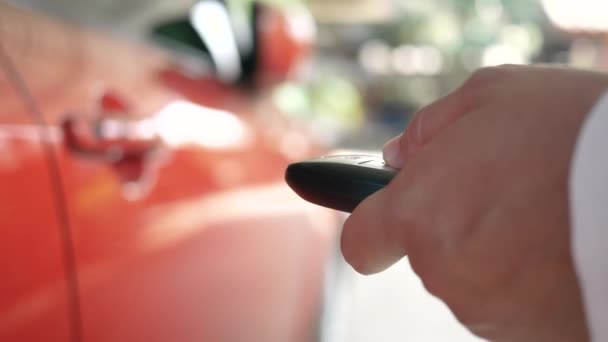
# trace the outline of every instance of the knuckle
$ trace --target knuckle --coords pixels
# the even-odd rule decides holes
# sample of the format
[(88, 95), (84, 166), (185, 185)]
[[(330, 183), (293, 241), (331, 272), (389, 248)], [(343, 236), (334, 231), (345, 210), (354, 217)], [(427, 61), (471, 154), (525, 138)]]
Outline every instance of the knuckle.
[(490, 85), (499, 81), (505, 77), (505, 75), (509, 73), (509, 67), (505, 66), (494, 66), (490, 67), (486, 67), (478, 69), (467, 79), (463, 85), (463, 89), (472, 89), (479, 90), (487, 87)]
[(431, 112), (435, 110), (435, 103), (431, 103), (419, 109), (409, 123), (404, 133), (401, 138), (401, 147), (404, 148), (410, 144), (419, 145), (423, 144), (425, 142), (424, 140), (423, 121), (425, 121), (427, 115)]
[(422, 111), (415, 116), (409, 124), (402, 137), (400, 141), (401, 147), (404, 152), (409, 144), (414, 144), (418, 143), (419, 139), (417, 134), (418, 130), (417, 128), (419, 124), (419, 118), (422, 113)]
[(421, 144), (425, 143), (425, 138), (423, 128), (423, 123), (425, 118), (429, 111), (429, 107), (427, 106), (418, 112), (416, 116), (412, 121), (408, 129), (406, 134), (406, 138), (408, 143)]
[(510, 72), (510, 66), (501, 66), (485, 67), (477, 70), (463, 83), (461, 87), (457, 89), (456, 93), (463, 108), (470, 110), (480, 106), (492, 96), (492, 90), (495, 86), (497, 84), (503, 81)]
[(508, 71), (515, 71), (523, 67), (519, 64), (505, 63), (497, 66), (494, 67), (496, 68)]
[(413, 131), (415, 131), (414, 126), (418, 124), (415, 122), (419, 119), (416, 116), (410, 123), (407, 128), (403, 133), (400, 138), (399, 142), (401, 150), (402, 151), (407, 151), (407, 146), (411, 143), (416, 143), (416, 139), (413, 135)]

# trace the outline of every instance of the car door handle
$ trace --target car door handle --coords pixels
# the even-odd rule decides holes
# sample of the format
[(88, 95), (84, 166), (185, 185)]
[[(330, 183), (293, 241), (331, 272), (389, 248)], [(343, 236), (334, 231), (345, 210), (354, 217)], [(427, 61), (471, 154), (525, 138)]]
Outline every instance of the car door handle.
[(98, 109), (93, 117), (87, 117), (76, 114), (68, 114), (62, 124), (62, 129), (65, 143), (67, 147), (73, 154), (89, 158), (99, 159), (113, 163), (122, 160), (143, 157), (159, 147), (159, 140), (152, 119), (135, 119), (128, 117), (129, 108), (121, 98), (107, 91), (99, 100)]
[(110, 162), (116, 162), (123, 159), (131, 158), (146, 155), (159, 147), (159, 141), (154, 132), (147, 129), (147, 125), (146, 120), (137, 120), (133, 121), (129, 120), (108, 118), (91, 119), (82, 119), (75, 116), (68, 116), (64, 121), (62, 125), (64, 140), (67, 147), (73, 154), (84, 157), (104, 160)]

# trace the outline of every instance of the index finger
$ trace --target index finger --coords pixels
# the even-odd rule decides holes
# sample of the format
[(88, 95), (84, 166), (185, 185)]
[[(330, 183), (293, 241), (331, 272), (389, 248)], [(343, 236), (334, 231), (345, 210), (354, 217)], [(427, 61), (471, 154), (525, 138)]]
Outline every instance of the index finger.
[(474, 109), (479, 105), (489, 88), (503, 77), (509, 70), (510, 66), (500, 66), (479, 69), (457, 89), (430, 104), (418, 111), (404, 132), (391, 140), (383, 147), (383, 155), (386, 162), (390, 165), (397, 168), (403, 168), (404, 163), (445, 129)]
[(417, 112), (408, 126), (402, 134), (389, 141), (383, 148), (383, 156), (386, 162), (390, 165), (397, 168), (402, 168), (408, 158), (409, 158), (427, 143), (444, 128), (448, 126), (466, 113), (468, 109), (467, 103), (460, 89), (458, 89), (423, 108)]

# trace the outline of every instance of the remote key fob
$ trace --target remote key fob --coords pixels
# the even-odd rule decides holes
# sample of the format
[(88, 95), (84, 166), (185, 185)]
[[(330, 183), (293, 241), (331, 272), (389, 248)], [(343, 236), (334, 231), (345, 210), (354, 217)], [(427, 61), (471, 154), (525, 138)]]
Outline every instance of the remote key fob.
[(312, 203), (333, 209), (350, 213), (367, 197), (384, 187), (391, 181), (398, 171), (386, 165), (381, 157), (366, 155), (331, 155), (316, 159), (295, 163), (288, 166), (285, 177), (288, 185), (302, 198)]

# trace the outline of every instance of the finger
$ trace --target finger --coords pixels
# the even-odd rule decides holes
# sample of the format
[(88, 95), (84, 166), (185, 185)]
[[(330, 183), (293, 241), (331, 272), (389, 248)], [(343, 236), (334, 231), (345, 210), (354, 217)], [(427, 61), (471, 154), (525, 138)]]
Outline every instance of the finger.
[(364, 274), (371, 274), (383, 271), (406, 255), (403, 238), (405, 234), (390, 212), (391, 204), (394, 200), (389, 189), (385, 188), (372, 195), (360, 204), (345, 223), (341, 239), (342, 253), (349, 264), (358, 272)]
[(469, 104), (470, 102), (464, 94), (461, 88), (441, 98), (417, 112), (404, 133), (390, 140), (383, 148), (383, 156), (386, 162), (393, 167), (400, 168), (404, 166), (406, 159), (410, 158), (421, 148), (437, 135), (445, 128), (466, 114), (470, 108)]

